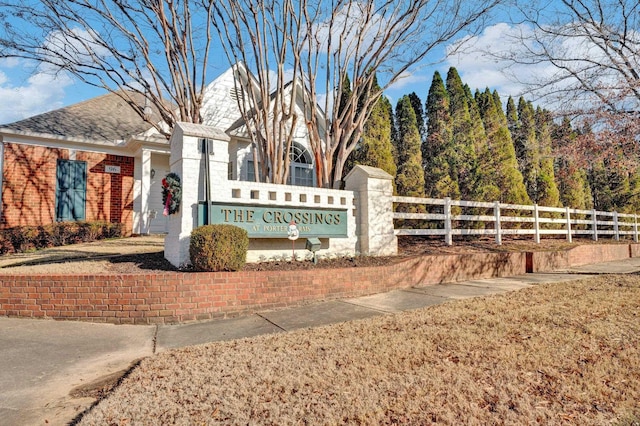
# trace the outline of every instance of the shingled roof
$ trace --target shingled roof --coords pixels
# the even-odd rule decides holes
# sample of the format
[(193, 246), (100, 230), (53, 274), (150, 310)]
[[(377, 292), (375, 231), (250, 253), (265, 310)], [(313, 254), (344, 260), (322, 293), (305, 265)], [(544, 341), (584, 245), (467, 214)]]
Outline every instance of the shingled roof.
[[(144, 132), (153, 127), (135, 113), (129, 105), (117, 95), (113, 93), (108, 93), (88, 100), (12, 123), (0, 126), (0, 131), (9, 130), (18, 133), (49, 135), (66, 138), (93, 141), (101, 143), (114, 143)], [(135, 94), (134, 98), (139, 98), (140, 103), (145, 104), (142, 94)]]

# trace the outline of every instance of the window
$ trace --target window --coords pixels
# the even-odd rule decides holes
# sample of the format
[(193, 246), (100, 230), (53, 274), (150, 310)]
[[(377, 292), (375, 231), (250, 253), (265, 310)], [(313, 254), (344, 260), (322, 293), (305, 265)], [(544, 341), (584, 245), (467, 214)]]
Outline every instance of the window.
[(82, 161), (66, 160), (58, 159), (56, 173), (56, 221), (74, 221), (85, 220), (86, 186), (86, 163)]
[(302, 186), (307, 186), (311, 187), (314, 186), (314, 171), (312, 158), (308, 151), (302, 146), (296, 143), (293, 143), (290, 153), (290, 172), (289, 183), (293, 185)]
[[(315, 186), (315, 177), (312, 157), (308, 151), (301, 145), (294, 143), (292, 146), (290, 153), (290, 168), (288, 181), (287, 183), (291, 185), (303, 186), (307, 186), (311, 187)], [(246, 168), (243, 174), (246, 181), (255, 181), (255, 175), (254, 162), (250, 154), (245, 162)]]
[(252, 160), (247, 160), (246, 176), (246, 180), (248, 181), (255, 182), (255, 172), (254, 161)]
[(314, 180), (313, 165), (309, 164), (291, 164), (291, 185), (306, 186), (310, 187), (314, 186)]

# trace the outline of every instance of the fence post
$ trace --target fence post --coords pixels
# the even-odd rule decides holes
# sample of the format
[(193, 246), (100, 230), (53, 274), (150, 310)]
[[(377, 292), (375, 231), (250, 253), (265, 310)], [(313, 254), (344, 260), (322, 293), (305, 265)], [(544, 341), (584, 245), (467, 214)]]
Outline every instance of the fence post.
[(444, 197), (444, 213), (445, 219), (444, 217), (445, 235), (445, 243), (448, 245), (452, 245), (452, 232), (451, 209), (451, 197)]
[(534, 217), (535, 237), (535, 243), (540, 243), (540, 237), (539, 218), (538, 205), (534, 203), (534, 208), (533, 213), (534, 211)]
[(566, 210), (567, 233), (567, 240), (570, 244), (572, 241), (571, 224), (570, 209), (567, 205)]
[(592, 220), (593, 222), (592, 227), (593, 233), (593, 237), (592, 237), (594, 241), (598, 241), (597, 219), (597, 213), (596, 209), (593, 209), (592, 212)]
[(496, 201), (494, 206), (495, 224), (495, 230), (496, 234), (495, 238), (496, 242), (497, 245), (501, 245), (502, 241), (501, 240), (501, 226), (500, 217), (501, 213), (500, 209), (500, 205), (499, 201)]
[(614, 230), (615, 240), (618, 241), (619, 241), (619, 229), (618, 212), (616, 211), (613, 212), (614, 226)]
[(633, 236), (634, 242), (638, 243), (638, 228), (637, 219), (637, 215), (634, 215)]
[(345, 189), (357, 192), (356, 201), (356, 235), (358, 239), (357, 247), (360, 253), (373, 256), (390, 255), (397, 255), (397, 238), (394, 232), (393, 213), (393, 177), (380, 169), (368, 166), (356, 165), (345, 179)]

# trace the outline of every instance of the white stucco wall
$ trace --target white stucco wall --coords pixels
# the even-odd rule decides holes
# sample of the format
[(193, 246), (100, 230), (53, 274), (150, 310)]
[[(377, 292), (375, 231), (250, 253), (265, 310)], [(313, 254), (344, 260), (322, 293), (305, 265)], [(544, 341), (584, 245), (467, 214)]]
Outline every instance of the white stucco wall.
[[(234, 72), (246, 82), (247, 80), (244, 69), (241, 65), (229, 69), (209, 84), (205, 90), (204, 100), (202, 110), (203, 124), (212, 127), (228, 132), (231, 138), (229, 149), (229, 157), (232, 164), (234, 180), (247, 180), (247, 162), (254, 159), (250, 142), (245, 127), (241, 126), (233, 130), (229, 130), (233, 125), (238, 126), (242, 117), (237, 101), (234, 95), (238, 88), (234, 80)], [(312, 157), (304, 115), (304, 108), (301, 102), (301, 90), (299, 85), (295, 105), (295, 111), (298, 116), (293, 133), (293, 141), (306, 149)], [(286, 96), (291, 94), (289, 85)]]

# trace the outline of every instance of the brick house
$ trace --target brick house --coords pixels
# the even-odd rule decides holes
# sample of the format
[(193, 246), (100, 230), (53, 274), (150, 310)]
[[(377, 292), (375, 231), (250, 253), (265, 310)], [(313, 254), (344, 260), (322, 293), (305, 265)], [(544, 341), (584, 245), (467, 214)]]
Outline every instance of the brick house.
[[(0, 227), (11, 227), (23, 225), (43, 225), (58, 221), (77, 220), (118, 222), (123, 223), (125, 234), (166, 233), (168, 228), (168, 220), (162, 213), (161, 180), (169, 171), (170, 146), (168, 140), (142, 119), (117, 95), (110, 93), (76, 104), (5, 125), (0, 125), (0, 162), (2, 202), (0, 206)], [(214, 80), (205, 90), (202, 112), (203, 124), (218, 128), (230, 135), (229, 154), (229, 178), (239, 180), (254, 180), (252, 147), (238, 107), (234, 73), (244, 79), (253, 78), (241, 65), (236, 65)], [(314, 182), (313, 156), (309, 152), (305, 129), (298, 130), (291, 156), (291, 184), (312, 186)], [(141, 106), (145, 101), (140, 97)]]

